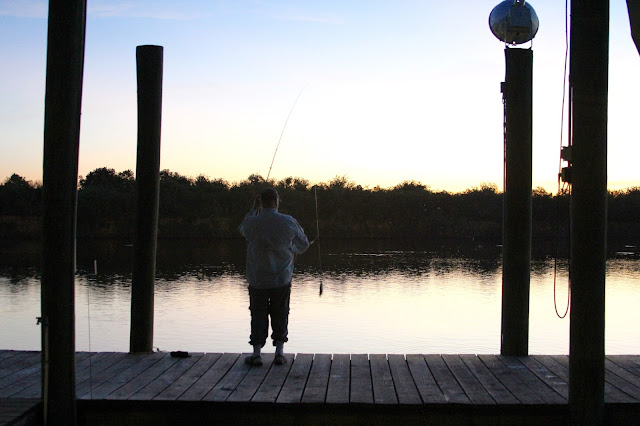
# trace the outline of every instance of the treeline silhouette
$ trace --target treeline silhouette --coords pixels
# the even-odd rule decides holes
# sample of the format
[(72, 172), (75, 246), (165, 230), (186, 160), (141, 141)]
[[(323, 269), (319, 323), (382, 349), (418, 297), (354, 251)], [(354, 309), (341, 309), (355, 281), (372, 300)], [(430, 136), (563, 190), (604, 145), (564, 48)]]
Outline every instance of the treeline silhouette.
[[(211, 179), (203, 175), (193, 178), (164, 169), (160, 174), (159, 238), (240, 238), (236, 229), (252, 203), (253, 197), (268, 185), (277, 188), (281, 197), (281, 212), (295, 216), (311, 238), (316, 235), (316, 199), (321, 238), (387, 238), (474, 241), (478, 244), (501, 244), (503, 197), (494, 184), (484, 184), (459, 193), (432, 190), (420, 182), (406, 181), (388, 189), (362, 187), (340, 175), (329, 182), (312, 185), (306, 179), (295, 177), (266, 182), (262, 176), (255, 174), (240, 182), (230, 183), (222, 179)], [(79, 238), (115, 238), (128, 240), (132, 238), (135, 213), (136, 184), (133, 172), (129, 170), (118, 172), (109, 168), (97, 168), (79, 180), (77, 233)], [(41, 233), (42, 187), (14, 174), (0, 186), (0, 238), (39, 238)], [(558, 241), (568, 241), (570, 196), (563, 192), (554, 196), (541, 188), (533, 190), (533, 245), (549, 249)], [(640, 237), (640, 187), (609, 192), (608, 231), (610, 246), (638, 245)]]

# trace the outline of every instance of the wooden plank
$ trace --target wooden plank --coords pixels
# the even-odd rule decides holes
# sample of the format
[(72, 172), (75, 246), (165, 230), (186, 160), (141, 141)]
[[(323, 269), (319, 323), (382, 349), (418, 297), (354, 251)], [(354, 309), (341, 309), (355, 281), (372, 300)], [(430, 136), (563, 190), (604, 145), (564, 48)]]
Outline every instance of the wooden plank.
[(125, 400), (146, 386), (177, 362), (178, 358), (172, 357), (167, 351), (159, 360), (140, 372), (128, 382), (113, 392), (107, 395), (105, 399), (112, 400)]
[(0, 350), (0, 362), (4, 362), (10, 358), (20, 353), (24, 352), (25, 351), (7, 350)]
[(10, 399), (0, 399), (0, 425), (16, 425), (39, 424), (42, 416), (36, 416), (36, 407), (41, 404), (41, 401), (32, 399), (22, 399), (12, 398)]
[(511, 356), (498, 356), (498, 359), (524, 383), (528, 387), (534, 392), (547, 404), (561, 404), (566, 403), (566, 399), (560, 395), (528, 369), (517, 357)]
[(302, 397), (307, 380), (310, 372), (313, 359), (313, 354), (297, 354), (290, 370), (284, 383), (281, 391), (276, 399), (276, 403), (297, 403), (301, 402)]
[[(41, 364), (38, 363), (28, 369), (35, 370), (35, 372), (11, 384), (10, 388), (12, 391), (9, 395), (5, 395), (2, 388), (0, 390), (0, 395), (4, 397), (9, 396), (12, 398), (23, 398), (27, 399), (34, 398), (40, 398), (42, 385), (41, 382)], [(78, 377), (79, 371), (83, 371), (88, 364), (91, 356), (96, 354), (85, 352), (78, 352), (76, 355), (76, 371), (77, 369), (76, 377)], [(27, 373), (26, 368), (17, 373)], [(4, 391), (8, 391), (8, 389), (4, 389)]]
[(458, 355), (442, 355), (442, 358), (464, 391), (467, 396), (473, 404), (480, 405), (495, 405), (495, 401), (474, 375), (460, 358)]
[(0, 378), (0, 397), (8, 397), (39, 381), (41, 366), (39, 361), (41, 357), (37, 357), (38, 362), (30, 362), (26, 360), (33, 360), (33, 357), (29, 357), (22, 360), (21, 364), (21, 368), (18, 368), (12, 373)]
[(184, 374), (188, 370), (202, 357), (202, 353), (197, 354), (191, 353), (188, 358), (179, 359), (177, 362), (172, 365), (162, 374), (156, 378), (150, 383), (138, 391), (129, 398), (129, 400), (151, 400), (170, 386)]
[[(605, 403), (623, 403), (634, 402), (635, 400), (614, 386), (606, 380), (606, 371), (605, 374), (605, 381), (604, 385), (605, 399)], [(567, 379), (569, 376), (569, 357), (566, 355), (554, 355), (549, 357), (560, 364), (567, 370)]]
[(616, 364), (621, 366), (634, 375), (640, 378), (640, 356), (636, 355), (615, 355), (606, 357)]
[(213, 389), (218, 382), (224, 377), (239, 357), (239, 353), (223, 353), (220, 357), (193, 385), (178, 398), (178, 400), (189, 401), (199, 401), (209, 392)]
[(398, 399), (396, 393), (392, 376), (387, 358), (385, 354), (372, 354), (369, 359), (373, 386), (374, 404), (393, 405), (398, 404)]
[[(615, 357), (622, 357), (627, 360), (634, 363), (639, 369), (640, 367), (640, 355), (628, 355), (624, 356), (620, 355)], [(636, 375), (640, 375), (640, 374), (638, 374)]]
[(630, 397), (632, 402), (638, 402), (640, 397), (640, 388), (632, 383), (634, 376), (632, 375), (626, 370), (618, 366), (605, 358), (605, 380)]
[(181, 376), (159, 394), (152, 399), (156, 400), (177, 400), (182, 395), (204, 374), (208, 371), (211, 367), (222, 355), (218, 353), (210, 353), (199, 356), (193, 356), (197, 358), (195, 363)]
[(388, 359), (389, 365), (398, 401), (399, 404), (408, 405), (420, 405), (422, 402), (417, 388), (410, 371), (404, 355), (396, 354), (389, 354)]
[(608, 356), (605, 360), (605, 367), (606, 371), (616, 375), (622, 378), (636, 387), (640, 389), (640, 367), (636, 368), (633, 367), (624, 362), (624, 358), (617, 356)]
[(313, 404), (318, 403), (324, 403), (326, 398), (331, 366), (331, 355), (327, 354), (315, 354), (309, 376), (302, 398), (302, 403), (309, 403)]
[(629, 381), (638, 387), (638, 382), (640, 379), (640, 357), (635, 355), (616, 355), (614, 356), (608, 356), (607, 359), (611, 361), (611, 362), (627, 371), (629, 375)]
[(37, 385), (41, 383), (40, 365), (34, 365), (20, 370), (10, 375), (0, 379), (0, 398), (6, 398), (14, 395), (33, 385)]
[(534, 359), (543, 365), (553, 374), (557, 376), (561, 380), (567, 384), (569, 380), (569, 373), (568, 368), (559, 362), (555, 360), (553, 356), (547, 355), (534, 355)]
[(91, 352), (93, 353), (85, 352), (76, 353), (76, 381), (77, 381), (78, 376), (82, 371), (87, 370), (91, 367), (100, 359), (108, 356), (109, 352)]
[(250, 368), (246, 375), (227, 399), (228, 402), (249, 402), (253, 397), (264, 380), (271, 368), (274, 357), (274, 353), (267, 353), (262, 355), (264, 365), (259, 367), (255, 366)]
[(26, 351), (16, 354), (0, 365), (0, 380), (7, 376), (11, 375), (25, 368), (31, 367), (35, 365), (40, 365), (41, 361), (40, 352)]
[(79, 364), (95, 355), (100, 354), (95, 352), (79, 351), (81, 352), (76, 352), (75, 356), (76, 368), (77, 369)]
[[(38, 372), (33, 377), (30, 384), (12, 395), (11, 398), (23, 398), (27, 399), (36, 398), (40, 398), (42, 390), (41, 373), (40, 368), (38, 368)], [(76, 352), (76, 383), (78, 383), (78, 378), (82, 371), (86, 369), (89, 363), (90, 358), (98, 356), (104, 356), (104, 353)]]
[(283, 365), (272, 365), (264, 380), (259, 387), (251, 400), (253, 402), (263, 402), (274, 403), (276, 400), (280, 392), (285, 381), (294, 359), (293, 354), (287, 354), (286, 357), (290, 361)]
[(558, 394), (562, 397), (564, 403), (568, 402), (568, 383), (562, 380), (556, 375), (533, 357), (531, 356), (524, 356), (517, 359), (530, 371)]
[(460, 355), (460, 358), (471, 372), (477, 379), (497, 404), (505, 405), (518, 404), (521, 403), (492, 373), (478, 357), (477, 355), (469, 354), (464, 355)]
[(413, 354), (408, 354), (406, 357), (409, 370), (420, 395), (421, 399), (424, 404), (439, 404), (446, 403), (447, 400), (441, 390), (434, 378), (429, 368), (423, 355)]
[(640, 355), (629, 355), (625, 357), (628, 358), (634, 362), (634, 363), (640, 367)]
[(432, 374), (448, 403), (470, 404), (471, 400), (467, 396), (462, 388), (459, 384), (443, 359), (440, 355), (423, 355)]
[(229, 371), (203, 399), (207, 401), (226, 401), (251, 368), (251, 366), (245, 363), (245, 358), (251, 354), (246, 353), (239, 356), (234, 364)]
[(145, 354), (129, 354), (127, 358), (137, 358), (138, 362), (135, 363), (111, 378), (97, 386), (90, 392), (93, 399), (102, 399), (123, 386), (149, 368), (166, 355), (164, 353), (156, 352), (157, 353)]
[(78, 385), (86, 380), (88, 380), (103, 371), (121, 361), (128, 356), (128, 353), (120, 352), (107, 352), (103, 353), (97, 353), (89, 359), (82, 362), (84, 363), (90, 363), (90, 365), (78, 371), (76, 375), (76, 384)]
[(530, 389), (510, 370), (500, 361), (496, 355), (478, 355), (479, 358), (483, 363), (500, 382), (523, 404), (544, 404), (544, 401)]
[(326, 402), (333, 404), (345, 404), (349, 403), (350, 389), (350, 376), (351, 372), (350, 363), (350, 354), (335, 354), (331, 363), (330, 373), (328, 382), (327, 391)]
[(368, 356), (365, 354), (353, 354), (351, 357), (351, 380), (350, 403), (357, 403), (370, 404), (374, 402), (373, 395), (373, 390), (370, 367)]
[(93, 399), (95, 395), (94, 395), (93, 390), (132, 366), (140, 362), (144, 359), (144, 355), (140, 354), (125, 354), (125, 356), (106, 368), (96, 373), (94, 372), (90, 379), (88, 379), (76, 385), (76, 394), (79, 399)]

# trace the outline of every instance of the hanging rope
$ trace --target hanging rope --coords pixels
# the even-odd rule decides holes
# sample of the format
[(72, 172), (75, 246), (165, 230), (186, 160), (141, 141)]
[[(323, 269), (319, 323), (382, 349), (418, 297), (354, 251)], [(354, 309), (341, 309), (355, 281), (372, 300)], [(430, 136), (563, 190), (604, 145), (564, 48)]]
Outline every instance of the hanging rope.
[[(571, 190), (570, 185), (561, 186), (562, 158), (560, 154), (558, 170), (557, 203), (556, 228), (556, 241), (553, 276), (554, 290), (554, 307), (556, 314), (560, 319), (564, 319), (568, 313), (570, 308), (570, 301), (571, 287), (570, 276), (568, 281), (566, 311), (562, 315), (559, 313), (557, 303), (557, 272), (559, 252), (560, 214), (561, 190), (563, 194), (567, 189), (570, 198)], [(560, 152), (561, 154), (563, 147), (564, 118), (567, 75), (567, 69), (569, 45), (568, 22), (568, 0), (565, 0), (565, 50), (564, 63), (563, 86), (560, 134)], [(572, 145), (571, 100), (571, 93), (569, 93), (568, 136), (568, 145)], [(570, 222), (568, 228), (570, 231)]]

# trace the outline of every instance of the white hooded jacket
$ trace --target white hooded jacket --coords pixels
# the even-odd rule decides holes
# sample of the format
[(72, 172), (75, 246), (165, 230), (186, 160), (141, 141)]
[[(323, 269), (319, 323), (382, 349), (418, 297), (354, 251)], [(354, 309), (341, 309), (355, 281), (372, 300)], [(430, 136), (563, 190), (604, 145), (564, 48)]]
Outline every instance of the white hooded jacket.
[(252, 209), (245, 217), (238, 229), (248, 242), (246, 268), (246, 277), (250, 287), (265, 289), (286, 286), (290, 285), (293, 273), (294, 261), (294, 253), (301, 254), (309, 247), (309, 241), (302, 228), (292, 216), (279, 213), (276, 208), (263, 208), (258, 214)]

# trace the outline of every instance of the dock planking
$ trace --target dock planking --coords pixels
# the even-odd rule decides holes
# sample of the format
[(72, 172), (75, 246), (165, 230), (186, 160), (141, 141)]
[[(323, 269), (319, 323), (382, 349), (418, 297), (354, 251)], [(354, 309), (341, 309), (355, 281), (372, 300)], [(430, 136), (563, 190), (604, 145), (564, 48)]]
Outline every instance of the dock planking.
[(370, 357), (370, 361), (371, 375), (373, 387), (374, 401), (375, 404), (391, 404), (396, 405), (398, 402), (394, 382), (386, 355), (382, 354), (372, 354)]
[(180, 400), (193, 401), (198, 401), (203, 399), (228, 372), (239, 357), (239, 354), (225, 353), (220, 356), (215, 363), (190, 386), (179, 398)]
[[(77, 397), (82, 400), (105, 401), (211, 402), (230, 407), (256, 403), (263, 407), (289, 406), (328, 407), (355, 405), (356, 409), (369, 406), (406, 408), (411, 407), (466, 407), (492, 410), (539, 407), (560, 407), (568, 405), (568, 357), (564, 355), (537, 355), (525, 357), (509, 357), (497, 355), (377, 354), (287, 354), (288, 362), (283, 365), (273, 365), (273, 354), (263, 354), (263, 366), (250, 366), (244, 363), (245, 354), (229, 353), (192, 353), (186, 358), (176, 358), (167, 353), (136, 354), (79, 352), (76, 356)], [(37, 400), (40, 396), (40, 352), (0, 351), (0, 397), (4, 400)], [(625, 406), (640, 412), (640, 355), (606, 356), (605, 367), (605, 403)]]
[(421, 404), (420, 396), (414, 380), (409, 369), (407, 361), (404, 355), (394, 354), (388, 355), (389, 365), (399, 404), (405, 405), (412, 405)]
[(281, 404), (286, 403), (297, 403), (301, 402), (302, 397), (312, 365), (313, 359), (313, 354), (298, 354), (292, 362), (292, 365), (280, 392), (275, 402)]
[[(269, 371), (266, 376), (264, 381), (260, 385), (251, 401), (251, 402), (274, 403), (276, 400), (281, 390), (290, 370), (291, 366), (293, 363), (293, 358), (291, 354), (285, 354), (286, 358), (290, 361), (282, 365), (271, 364)], [(260, 368), (264, 368), (263, 364)]]
[(330, 375), (331, 361), (331, 355), (327, 354), (318, 354), (314, 356), (311, 370), (302, 398), (302, 403), (324, 403), (326, 399), (328, 388), (328, 383)]
[(262, 357), (264, 365), (260, 367), (251, 368), (226, 400), (230, 402), (250, 402), (270, 370), (274, 358), (274, 354), (263, 354)]
[(328, 384), (326, 402), (332, 404), (345, 404), (349, 403), (351, 374), (350, 365), (350, 355), (346, 354), (337, 354), (334, 355), (331, 363)]
[(371, 404), (374, 402), (373, 395), (373, 390), (369, 360), (367, 354), (353, 354), (351, 357), (351, 385), (350, 402), (353, 403)]

